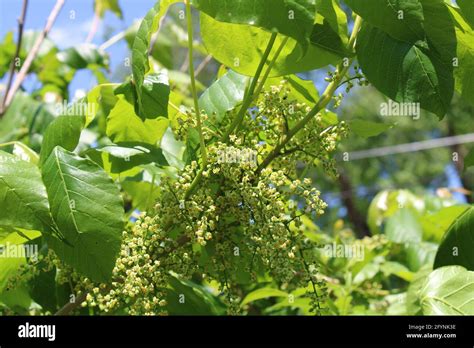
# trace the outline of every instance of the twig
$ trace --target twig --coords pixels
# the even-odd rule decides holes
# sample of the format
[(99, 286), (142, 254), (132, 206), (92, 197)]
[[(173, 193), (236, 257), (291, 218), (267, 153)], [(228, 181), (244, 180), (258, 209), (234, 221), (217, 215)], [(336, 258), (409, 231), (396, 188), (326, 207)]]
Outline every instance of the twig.
[(195, 72), (195, 77), (197, 77), (207, 65), (212, 59), (213, 58), (212, 55), (208, 54), (204, 59), (199, 65), (196, 69)]
[(94, 15), (93, 21), (91, 27), (91, 28), (85, 41), (87, 43), (91, 43), (98, 30), (99, 25), (101, 21), (100, 15), (99, 14), (97, 10)]
[(126, 32), (125, 30), (113, 36), (99, 46), (99, 49), (104, 50), (105, 50), (126, 37)]
[(70, 302), (66, 304), (59, 310), (55, 313), (55, 316), (62, 316), (70, 314), (73, 310), (80, 306), (86, 299), (87, 295), (87, 292), (85, 292), (77, 298), (76, 298), (74, 302)]
[(15, 64), (19, 57), (21, 47), (23, 32), (24, 25), (28, 3), (28, 0), (23, 0), (22, 12), (18, 20), (18, 36), (16, 50), (14, 58), (11, 63), (9, 76), (5, 91), (5, 93), (0, 110), (0, 117), (3, 115), (5, 108), (7, 96), (12, 84), (15, 71)]
[(27, 73), (41, 46), (44, 40), (50, 31), (57, 17), (65, 2), (65, 0), (57, 0), (57, 1), (50, 14), (43, 30), (36, 40), (16, 78), (11, 88), (6, 96), (5, 106), (4, 111), (8, 108), (11, 103), (16, 92), (26, 77)]

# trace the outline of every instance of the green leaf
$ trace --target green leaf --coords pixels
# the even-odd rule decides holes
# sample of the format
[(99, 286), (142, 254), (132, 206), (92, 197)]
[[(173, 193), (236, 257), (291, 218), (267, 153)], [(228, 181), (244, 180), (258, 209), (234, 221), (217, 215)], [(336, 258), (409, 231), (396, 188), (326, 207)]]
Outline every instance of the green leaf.
[(424, 202), (407, 190), (386, 190), (378, 193), (372, 201), (369, 207), (367, 221), (372, 234), (376, 234), (381, 232), (381, 228), (386, 219), (393, 215), (400, 209), (404, 207), (409, 208), (413, 208), (420, 213), (424, 208)]
[(474, 315), (474, 298), (472, 294), (474, 293), (474, 272), (468, 271), (464, 268), (459, 266), (449, 266), (436, 269), (429, 275), (420, 292), (420, 301), (424, 315)]
[(327, 22), (332, 29), (340, 38), (345, 45), (348, 41), (347, 26), (347, 17), (345, 13), (339, 5), (337, 0), (316, 0), (316, 5), (317, 15), (321, 15), (324, 19), (324, 22)]
[(67, 49), (61, 52), (57, 53), (57, 57), (60, 62), (64, 63), (77, 70), (86, 68), (90, 65), (96, 65), (107, 68), (109, 63), (108, 54), (104, 51), (100, 49), (96, 46), (92, 44), (84, 43)]
[[(202, 12), (200, 15), (201, 23), (201, 34), (205, 45), (210, 54), (218, 61), (233, 70), (241, 74), (248, 76), (253, 76), (255, 72), (270, 38), (271, 33), (252, 26), (220, 22)], [(342, 57), (317, 45), (310, 44), (304, 53), (298, 42), (290, 37), (278, 58), (269, 76), (279, 76), (312, 70), (326, 66), (330, 64), (336, 64)], [(284, 39), (284, 35), (278, 35), (273, 46), (278, 48)], [(272, 61), (276, 48), (270, 54), (268, 59)]]
[(464, 100), (474, 105), (474, 81), (472, 77), (474, 73), (474, 24), (469, 25), (460, 14), (458, 9), (450, 8), (450, 10), (454, 20), (456, 37), (457, 49), (456, 56), (458, 60), (454, 70), (456, 91), (461, 95)]
[(147, 75), (144, 80), (141, 89), (141, 98), (142, 107), (140, 109), (138, 100), (135, 93), (135, 89), (131, 83), (132, 82), (126, 82), (115, 89), (115, 95), (123, 94), (129, 103), (134, 105), (135, 113), (140, 116), (143, 120), (148, 119), (154, 119), (160, 116), (168, 117), (168, 105), (170, 93), (168, 74), (164, 72), (159, 73), (152, 73)]
[(450, 265), (460, 265), (470, 270), (474, 270), (474, 206), (469, 207), (466, 211), (456, 218), (447, 231), (439, 247), (434, 264), (434, 268)]
[(141, 211), (148, 211), (154, 207), (156, 202), (160, 195), (160, 190), (158, 185), (151, 183), (147, 182), (129, 181), (125, 181), (121, 183), (121, 185), (125, 192), (131, 196), (132, 200), (132, 204), (135, 209), (139, 209)]
[(15, 55), (16, 47), (13, 37), (13, 32), (9, 31), (5, 36), (3, 40), (0, 44), (0, 78), (2, 78), (9, 70), (12, 59)]
[(199, 98), (199, 105), (209, 116), (215, 118), (217, 124), (221, 122), (227, 112), (233, 109), (242, 101), (247, 83), (250, 79), (248, 77), (241, 75), (231, 70), (230, 69), (227, 73), (211, 85)]
[(423, 242), (416, 242), (405, 245), (406, 255), (406, 263), (410, 269), (415, 272), (419, 270), (422, 266), (426, 265), (433, 266), (435, 256), (437, 251), (438, 245), (434, 243), (421, 241)]
[(58, 116), (48, 127), (45, 132), (40, 155), (40, 163), (43, 164), (47, 159), (52, 151), (56, 146), (60, 146), (70, 151), (73, 151), (79, 143), (80, 135), (85, 123), (85, 117), (81, 115), (67, 115), (63, 116)]
[(224, 306), (217, 297), (212, 295), (207, 289), (190, 281), (178, 279), (177, 277), (171, 276), (169, 279), (169, 283), (172, 289), (168, 289), (167, 300), (168, 304), (167, 309), (170, 315), (224, 315)]
[(395, 275), (400, 278), (409, 282), (413, 279), (414, 275), (407, 267), (402, 264), (398, 262), (394, 262), (388, 261), (386, 262), (381, 264), (380, 269), (384, 274), (386, 276)]
[(423, 286), (428, 276), (432, 271), (431, 266), (426, 265), (416, 272), (409, 286), (408, 286), (406, 302), (407, 310), (407, 315), (421, 315), (421, 309), (420, 298), (419, 293)]
[(303, 53), (308, 46), (310, 35), (312, 31), (316, 9), (314, 0), (294, 0), (278, 1), (256, 0), (240, 0), (237, 2), (229, 0), (191, 0), (192, 4), (198, 9), (204, 13), (221, 22), (244, 25), (255, 26), (270, 32), (276, 31), (284, 35), (295, 39), (303, 48)]
[(155, 163), (161, 166), (168, 166), (169, 164), (163, 154), (162, 149), (143, 143), (121, 143), (120, 146), (107, 146), (97, 149), (97, 151), (107, 153), (109, 156), (109, 160), (111, 164), (110, 172), (114, 173), (120, 173), (142, 164)]
[(110, 111), (115, 105), (118, 100), (114, 93), (115, 89), (120, 85), (114, 84), (108, 83), (110, 84), (101, 84), (91, 89), (87, 95), (87, 102), (91, 106), (87, 108), (85, 127), (86, 127), (92, 122), (99, 111), (101, 111), (106, 117), (110, 112)]
[(458, 6), (459, 6), (466, 21), (469, 22), (472, 27), (474, 27), (474, 3), (470, 0), (457, 0), (456, 2)]
[(360, 119), (355, 119), (348, 122), (350, 129), (360, 137), (367, 138), (379, 135), (389, 129), (393, 127), (393, 125), (384, 123), (368, 121)]
[(7, 229), (11, 232), (16, 228), (43, 231), (49, 227), (52, 223), (49, 211), (49, 206), (47, 198), (46, 190), (41, 180), (41, 175), (36, 165), (26, 161), (21, 160), (15, 156), (2, 151), (0, 151), (0, 207), (0, 230)]
[(289, 294), (285, 292), (278, 289), (272, 288), (262, 288), (255, 290), (248, 294), (243, 300), (240, 305), (242, 307), (251, 302), (253, 302), (261, 299), (265, 299), (271, 297), (288, 297)]
[(56, 146), (42, 168), (42, 173), (47, 192), (53, 218), (67, 242), (63, 242), (53, 237), (48, 239), (48, 243), (61, 259), (85, 275), (96, 281), (106, 281), (110, 279), (117, 255), (120, 249), (123, 220), (123, 203), (118, 188), (100, 167), (90, 160), (81, 158), (59, 147)]
[(404, 208), (397, 211), (397, 212), (387, 219), (387, 224), (385, 229), (385, 233), (389, 239), (396, 243), (420, 242), (422, 238), (422, 229), (415, 214), (410, 208)]
[(114, 143), (129, 142), (141, 142), (154, 145), (161, 139), (168, 126), (169, 122), (167, 119), (163, 118), (141, 120), (135, 113), (134, 107), (125, 100), (124, 96), (118, 95), (118, 101), (110, 112), (107, 118), (107, 123), (106, 134)]
[(413, 43), (419, 40), (424, 40), (425, 34), (423, 24), (424, 19), (423, 8), (420, 0), (381, 0), (377, 1), (369, 0), (345, 0), (352, 10), (362, 17), (366, 21), (372, 25), (382, 30), (393, 38), (402, 41), (409, 43)]
[(464, 170), (472, 166), (474, 166), (474, 149), (473, 147), (465, 157), (464, 160)]
[(26, 145), (21, 142), (17, 141), (13, 141), (8, 143), (0, 144), (0, 148), (5, 146), (9, 146), (12, 145), (13, 147), (11, 153), (16, 156), (20, 159), (31, 163), (35, 165), (37, 165), (39, 160), (39, 157), (37, 153)]
[(118, 17), (122, 19), (123, 17), (122, 11), (118, 3), (118, 0), (95, 0), (94, 8), (94, 12), (97, 13), (102, 19), (104, 16), (106, 11), (110, 11), (112, 12)]
[(420, 222), (422, 226), (423, 230), (423, 239), (428, 241), (432, 241), (437, 243), (441, 242), (442, 239), (445, 233), (454, 220), (464, 212), (469, 206), (465, 205), (460, 205), (456, 206), (446, 207), (434, 213), (428, 213), (424, 215), (420, 218)]
[(146, 74), (149, 70), (148, 53), (151, 37), (152, 34), (158, 30), (160, 20), (165, 13), (169, 5), (178, 1), (176, 0), (157, 0), (153, 8), (145, 16), (140, 25), (134, 40), (132, 50), (132, 68), (133, 78), (135, 85), (138, 104), (138, 114), (140, 115), (144, 114), (143, 109), (144, 108), (142, 95), (143, 91), (142, 88), (144, 84)]
[(422, 108), (432, 112), (442, 118), (449, 107), (454, 87), (454, 80), (452, 74), (452, 65), (447, 65), (445, 60), (440, 58), (435, 48), (423, 41), (418, 41), (414, 44), (396, 40), (381, 30), (367, 23), (364, 23), (359, 34), (356, 47), (359, 62), (362, 69), (371, 83), (381, 92), (395, 101), (405, 103), (419, 103)]

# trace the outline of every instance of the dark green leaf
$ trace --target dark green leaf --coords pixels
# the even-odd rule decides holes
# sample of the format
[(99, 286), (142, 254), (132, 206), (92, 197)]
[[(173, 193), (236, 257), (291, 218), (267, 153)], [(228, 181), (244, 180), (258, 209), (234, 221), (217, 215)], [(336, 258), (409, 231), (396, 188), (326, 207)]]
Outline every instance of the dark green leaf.
[(474, 270), (474, 207), (472, 206), (455, 219), (447, 231), (439, 247), (435, 261), (434, 268), (450, 265), (460, 265), (470, 270)]
[(414, 43), (419, 40), (424, 40), (425, 36), (423, 25), (424, 17), (422, 3), (418, 0), (380, 0), (376, 1), (370, 0), (344, 0), (348, 5), (367, 22), (388, 34), (393, 38), (402, 41), (410, 43)]
[(360, 31), (357, 42), (357, 51), (359, 63), (370, 82), (385, 95), (398, 102), (409, 103), (420, 103), (420, 107), (437, 114), (441, 119), (445, 114), (448, 108), (453, 94), (454, 84), (452, 73), (452, 66), (447, 66), (438, 56), (437, 50), (422, 41), (412, 44), (394, 39), (380, 29), (365, 23)]
[(120, 249), (122, 229), (123, 204), (118, 188), (101, 168), (91, 161), (76, 156), (60, 147), (56, 147), (42, 167), (42, 173), (47, 192), (53, 218), (66, 241), (63, 242), (53, 237), (48, 239), (48, 243), (60, 258), (83, 274), (96, 281), (106, 281), (110, 279), (117, 255)]

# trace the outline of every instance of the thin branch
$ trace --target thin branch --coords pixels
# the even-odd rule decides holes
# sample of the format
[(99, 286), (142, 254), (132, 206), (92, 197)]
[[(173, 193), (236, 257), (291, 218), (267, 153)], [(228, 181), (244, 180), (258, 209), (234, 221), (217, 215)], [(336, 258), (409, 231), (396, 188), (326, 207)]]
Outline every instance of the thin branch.
[(195, 72), (195, 77), (197, 77), (207, 65), (212, 59), (213, 58), (212, 55), (208, 54), (196, 69)]
[(5, 93), (0, 110), (0, 117), (2, 116), (5, 110), (6, 101), (8, 93), (11, 87), (13, 81), (13, 77), (15, 73), (15, 66), (16, 62), (19, 58), (21, 47), (23, 32), (24, 24), (26, 16), (27, 8), (28, 4), (28, 0), (23, 0), (22, 12), (18, 20), (18, 36), (16, 50), (14, 58), (11, 63), (9, 76), (5, 91)]
[(43, 30), (36, 40), (16, 78), (11, 88), (6, 96), (5, 106), (4, 111), (8, 108), (12, 101), (15, 94), (26, 77), (30, 67), (33, 61), (37, 55), (42, 44), (44, 40), (50, 31), (57, 17), (65, 2), (65, 0), (57, 0), (57, 1), (50, 14)]
[(87, 292), (86, 292), (82, 294), (77, 298), (76, 298), (74, 302), (70, 302), (66, 304), (59, 310), (55, 313), (55, 316), (62, 316), (70, 314), (73, 310), (77, 308), (85, 301), (87, 296)]
[[(319, 112), (327, 106), (341, 81), (345, 76), (350, 66), (351, 61), (347, 64), (340, 63), (337, 68), (335, 76), (331, 83), (327, 87), (315, 106), (309, 111), (309, 113), (294, 126), (283, 139), (269, 154), (258, 167), (256, 171), (258, 173), (265, 168), (277, 157), (281, 154), (281, 152), (294, 136)], [(351, 36), (348, 45), (349, 49), (353, 50), (359, 30), (361, 26), (362, 20), (360, 16), (357, 16), (355, 22)]]
[(190, 186), (185, 195), (185, 199), (189, 198), (195, 188), (201, 179), (203, 172), (207, 165), (207, 154), (205, 141), (202, 126), (201, 114), (199, 106), (195, 80), (195, 74), (193, 62), (193, 31), (192, 14), (190, 2), (189, 0), (185, 0), (186, 8), (187, 25), (188, 39), (188, 50), (189, 70), (189, 74), (191, 81), (191, 90), (193, 98), (195, 111), (196, 115), (197, 125), (197, 130), (199, 134), (200, 141), (200, 145), (201, 159), (202, 160), (201, 167), (199, 171)]
[(87, 37), (85, 41), (87, 43), (91, 43), (98, 30), (101, 20), (101, 19), (99, 14), (97, 10), (94, 15), (93, 21), (89, 32)]
[(273, 32), (268, 43), (264, 53), (257, 68), (256, 72), (252, 80), (251, 84), (240, 109), (237, 115), (228, 129), (223, 136), (221, 140), (226, 143), (230, 135), (235, 129), (239, 127), (253, 99), (255, 89), (257, 85), (258, 80), (274, 44), (275, 40), (277, 36), (277, 32)]

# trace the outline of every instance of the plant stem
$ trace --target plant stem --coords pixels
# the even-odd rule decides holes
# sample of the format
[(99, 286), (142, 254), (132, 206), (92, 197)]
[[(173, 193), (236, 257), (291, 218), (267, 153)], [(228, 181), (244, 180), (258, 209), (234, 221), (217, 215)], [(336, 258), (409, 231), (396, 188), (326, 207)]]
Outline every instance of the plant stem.
[(15, 71), (15, 64), (20, 54), (24, 25), (28, 3), (28, 0), (23, 0), (22, 11), (20, 16), (18, 19), (18, 36), (16, 50), (14, 58), (11, 63), (10, 68), (9, 76), (5, 91), (4, 97), (0, 109), (0, 118), (4, 112), (6, 108), (6, 104), (7, 96), (12, 84)]
[(187, 191), (185, 195), (185, 199), (189, 198), (192, 193), (202, 177), (203, 172), (207, 165), (207, 154), (204, 136), (203, 132), (202, 125), (201, 115), (199, 107), (197, 93), (196, 89), (195, 74), (193, 62), (193, 32), (192, 15), (190, 1), (186, 0), (185, 2), (186, 8), (187, 23), (188, 37), (188, 49), (189, 73), (191, 81), (191, 87), (197, 121), (197, 129), (199, 134), (200, 140), (201, 162), (201, 167), (193, 181), (190, 187)]
[(222, 138), (222, 142), (227, 142), (229, 136), (235, 129), (239, 127), (253, 99), (255, 89), (259, 78), (265, 64), (276, 39), (278, 33), (273, 32), (271, 36), (265, 51), (261, 59), (251, 83), (250, 87), (244, 98), (244, 100), (239, 112), (228, 129), (224, 134)]
[(16, 92), (19, 88), (21, 84), (24, 80), (33, 61), (38, 53), (41, 46), (44, 40), (48, 34), (52, 27), (58, 15), (64, 4), (65, 0), (57, 0), (55, 5), (52, 10), (48, 18), (45, 26), (43, 30), (36, 40), (20, 70), (11, 88), (6, 95), (5, 105), (2, 111), (3, 114), (11, 103)]
[(288, 41), (289, 37), (285, 37), (285, 38), (281, 43), (274, 55), (272, 60), (266, 70), (258, 86), (255, 91), (254, 96), (257, 97), (260, 93), (272, 69), (275, 64), (277, 59)]
[[(342, 61), (337, 67), (335, 75), (331, 83), (327, 87), (315, 106), (311, 109), (307, 115), (294, 126), (282, 140), (270, 153), (257, 168), (257, 173), (267, 167), (281, 152), (289, 142), (314, 116), (324, 108), (325, 108), (330, 101), (339, 84), (346, 74), (351, 64), (352, 58), (346, 65)], [(358, 31), (359, 31), (362, 21), (361, 17), (357, 15), (351, 36), (348, 45), (349, 49), (353, 50)]]

